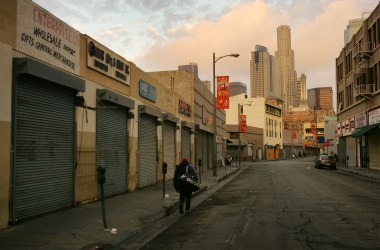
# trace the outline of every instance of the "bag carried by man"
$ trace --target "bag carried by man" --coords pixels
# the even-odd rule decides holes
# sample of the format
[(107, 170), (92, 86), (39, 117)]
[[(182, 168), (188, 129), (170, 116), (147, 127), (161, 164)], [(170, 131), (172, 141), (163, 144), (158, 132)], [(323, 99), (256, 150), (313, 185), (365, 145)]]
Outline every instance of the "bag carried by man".
[(188, 188), (193, 192), (198, 191), (200, 188), (200, 186), (193, 176), (188, 172), (188, 167), (190, 166), (186, 166), (186, 172), (179, 177), (180, 182), (187, 188)]

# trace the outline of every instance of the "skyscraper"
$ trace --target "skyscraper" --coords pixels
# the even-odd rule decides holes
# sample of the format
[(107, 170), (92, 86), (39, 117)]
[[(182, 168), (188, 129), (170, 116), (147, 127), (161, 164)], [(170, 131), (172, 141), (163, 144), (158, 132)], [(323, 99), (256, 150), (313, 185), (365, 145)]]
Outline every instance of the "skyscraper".
[(319, 88), (308, 89), (307, 92), (307, 100), (309, 108), (313, 109), (315, 107), (316, 110), (323, 110), (332, 111), (333, 109), (333, 98), (332, 93), (333, 95), (332, 87), (321, 87)]
[(279, 98), (284, 99), (284, 112), (288, 111), (289, 106), (295, 106), (295, 100), (297, 96), (297, 75), (295, 69), (294, 56), (294, 52), (291, 48), (291, 30), (289, 26), (283, 25), (277, 28), (277, 50), (275, 53), (275, 95)]
[(266, 47), (259, 45), (255, 45), (255, 51), (251, 52), (250, 69), (250, 82), (251, 90), (250, 97), (265, 97), (274, 96), (274, 56), (270, 55)]

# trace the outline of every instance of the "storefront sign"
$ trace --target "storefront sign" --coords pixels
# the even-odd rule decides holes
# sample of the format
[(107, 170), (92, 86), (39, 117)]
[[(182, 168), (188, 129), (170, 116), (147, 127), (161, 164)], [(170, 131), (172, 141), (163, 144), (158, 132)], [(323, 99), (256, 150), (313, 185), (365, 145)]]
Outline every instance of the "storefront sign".
[(376, 123), (380, 123), (380, 108), (369, 112), (369, 125), (376, 124)]
[(229, 98), (230, 94), (229, 81), (229, 76), (217, 76), (217, 99), (216, 103), (217, 109), (229, 109)]
[(80, 58), (80, 33), (47, 11), (30, 1), (22, 0), (18, 0), (17, 21), (17, 31), (16, 50), (67, 71), (79, 75), (80, 73), (80, 68), (79, 64)]
[(247, 115), (241, 114), (240, 115), (240, 132), (247, 132), (246, 116)]
[(361, 128), (367, 126), (367, 119), (366, 112), (362, 112), (356, 115), (355, 116), (355, 127), (356, 129)]
[(342, 132), (343, 136), (347, 136), (352, 134), (354, 132), (355, 128), (355, 121), (354, 117), (351, 117), (349, 118), (344, 121), (343, 122)]
[(145, 98), (153, 102), (156, 102), (156, 87), (140, 79), (139, 82), (139, 92), (140, 96)]
[(337, 136), (338, 137), (342, 136), (342, 122), (341, 121), (337, 123), (336, 137)]
[(191, 117), (191, 106), (189, 104), (182, 100), (179, 100), (178, 109), (178, 111), (179, 113), (189, 117)]
[(97, 43), (91, 39), (87, 39), (87, 67), (91, 68), (114, 79), (119, 81), (127, 85), (130, 85), (130, 64), (124, 59), (105, 47), (98, 43)]

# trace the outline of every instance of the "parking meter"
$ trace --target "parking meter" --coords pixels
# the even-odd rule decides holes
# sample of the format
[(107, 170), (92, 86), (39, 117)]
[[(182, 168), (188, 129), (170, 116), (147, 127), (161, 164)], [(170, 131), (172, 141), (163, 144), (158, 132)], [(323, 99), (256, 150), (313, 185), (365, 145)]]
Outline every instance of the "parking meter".
[(105, 182), (105, 167), (101, 166), (100, 164), (97, 169), (98, 174), (97, 181), (98, 179), (98, 184), (103, 185)]
[(162, 164), (162, 173), (165, 174), (167, 173), (167, 164), (168, 163), (164, 162)]
[(163, 181), (163, 198), (165, 198), (165, 176), (167, 172), (167, 167), (169, 165), (165, 162), (163, 162), (162, 165)]
[(102, 207), (102, 213), (104, 228), (107, 229), (106, 215), (105, 210), (104, 196), (104, 192), (105, 174), (105, 167), (99, 165), (97, 169), (98, 175), (97, 179), (100, 186), (101, 195)]

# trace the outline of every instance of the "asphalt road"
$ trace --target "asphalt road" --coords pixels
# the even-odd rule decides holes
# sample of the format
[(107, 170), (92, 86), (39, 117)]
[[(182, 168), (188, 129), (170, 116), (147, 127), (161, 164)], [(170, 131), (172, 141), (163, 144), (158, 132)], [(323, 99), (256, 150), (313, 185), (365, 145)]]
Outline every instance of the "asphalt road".
[(205, 249), (209, 250), (238, 249), (380, 249), (380, 182), (341, 171), (324, 169), (315, 169), (311, 157), (291, 160), (257, 163), (249, 167), (243, 172), (196, 207), (191, 214), (182, 216), (156, 237), (145, 245), (142, 249)]

